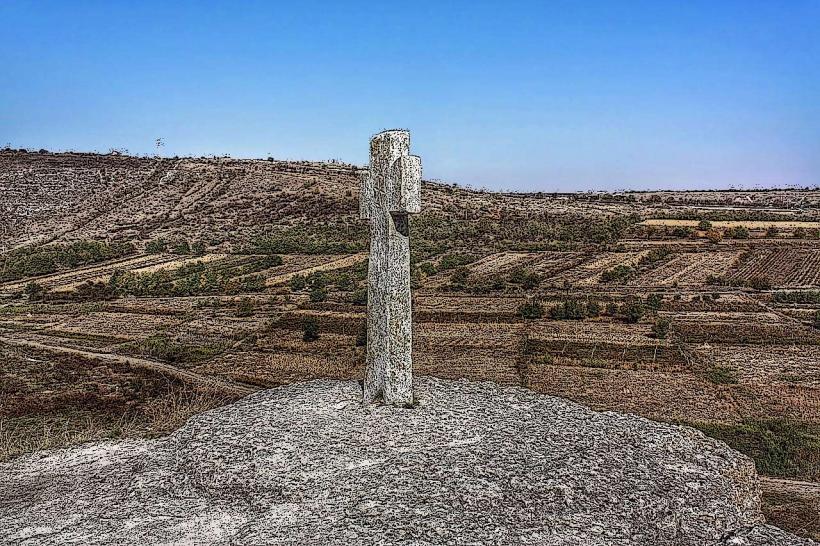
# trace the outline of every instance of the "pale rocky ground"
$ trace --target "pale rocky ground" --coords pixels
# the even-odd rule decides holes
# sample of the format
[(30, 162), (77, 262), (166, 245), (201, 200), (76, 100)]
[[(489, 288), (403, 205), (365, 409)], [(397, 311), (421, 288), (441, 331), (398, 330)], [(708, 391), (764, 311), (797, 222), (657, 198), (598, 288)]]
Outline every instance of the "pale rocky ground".
[(416, 407), (412, 409), (360, 405), (361, 389), (357, 382), (313, 381), (256, 393), (226, 407), (200, 414), (171, 436), (159, 440), (107, 442), (38, 453), (0, 465), (0, 544), (427, 544), (660, 545), (814, 545), (763, 523), (760, 507), (758, 479), (751, 460), (694, 430), (612, 412), (599, 413), (561, 399), (494, 384), (419, 378), (415, 383)]

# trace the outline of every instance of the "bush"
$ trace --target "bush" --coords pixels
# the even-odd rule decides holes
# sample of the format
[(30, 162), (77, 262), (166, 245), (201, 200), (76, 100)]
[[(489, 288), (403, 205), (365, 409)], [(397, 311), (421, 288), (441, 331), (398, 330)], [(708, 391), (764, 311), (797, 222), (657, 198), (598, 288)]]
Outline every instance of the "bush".
[(738, 383), (735, 369), (723, 366), (715, 366), (708, 369), (705, 374), (707, 380), (715, 384), (734, 384)]
[(0, 282), (13, 281), (25, 278), (50, 274), (62, 269), (68, 269), (98, 263), (133, 254), (136, 248), (130, 243), (109, 243), (97, 241), (79, 241), (70, 244), (50, 245), (38, 247), (27, 247), (15, 249), (5, 254), (0, 255)]
[(300, 291), (305, 289), (307, 284), (306, 278), (302, 275), (295, 275), (289, 280), (289, 285), (292, 291)]
[(601, 275), (601, 280), (604, 282), (622, 282), (630, 278), (635, 272), (633, 267), (622, 265), (618, 265), (613, 268), (605, 271)]
[(820, 329), (820, 309), (815, 312), (813, 323), (813, 327), (816, 329)]
[(593, 300), (587, 301), (586, 307), (587, 315), (590, 317), (596, 317), (600, 316), (601, 312), (600, 305), (597, 301)]
[(151, 254), (158, 254), (166, 251), (167, 247), (167, 242), (163, 239), (155, 239), (147, 242), (145, 249), (146, 253)]
[(71, 292), (70, 298), (79, 301), (105, 301), (113, 299), (117, 296), (114, 287), (109, 283), (89, 280), (80, 285)]
[(255, 310), (255, 305), (253, 301), (249, 298), (242, 298), (239, 302), (237, 306), (237, 317), (249, 317), (253, 315)]
[(361, 347), (366, 347), (367, 343), (367, 334), (368, 330), (367, 323), (365, 322), (361, 324), (361, 325), (357, 334), (356, 341), (356, 346)]
[(430, 276), (435, 275), (437, 271), (436, 266), (429, 262), (423, 262), (418, 266), (418, 270), (422, 272), (426, 276)]
[(526, 319), (537, 319), (542, 317), (544, 313), (543, 305), (539, 302), (534, 300), (529, 300), (518, 307), (518, 315)]
[(654, 336), (658, 339), (665, 339), (668, 335), (671, 324), (670, 320), (666, 318), (659, 317), (655, 322), (652, 328), (652, 332)]
[(587, 310), (584, 304), (576, 300), (570, 299), (564, 301), (560, 304), (551, 308), (550, 311), (550, 317), (555, 320), (583, 320), (587, 315)]
[(310, 342), (315, 341), (319, 339), (319, 327), (317, 319), (314, 317), (306, 317), (303, 322), (302, 326), (303, 330), (303, 334), (302, 338), (304, 342)]
[(618, 307), (616, 303), (614, 302), (608, 302), (606, 305), (605, 311), (606, 315), (613, 317), (614, 316), (618, 314)]
[(458, 285), (463, 285), (467, 282), (469, 278), (471, 273), (468, 267), (459, 267), (451, 274), (450, 279), (451, 283)]
[(326, 301), (327, 297), (327, 291), (323, 288), (316, 288), (310, 291), (309, 297), (310, 301), (315, 303), (322, 302)]
[(755, 290), (768, 290), (772, 287), (771, 282), (767, 277), (763, 276), (755, 276), (749, 280), (748, 285)]
[(648, 266), (656, 263), (664, 259), (672, 253), (670, 249), (666, 247), (661, 247), (659, 248), (655, 248), (651, 250), (645, 255), (641, 257), (638, 263), (641, 266)]
[(749, 239), (749, 230), (744, 226), (735, 226), (737, 227), (729, 228), (726, 232), (726, 236), (731, 238), (738, 239)]
[(27, 284), (25, 288), (25, 293), (31, 302), (41, 301), (45, 299), (47, 291), (43, 286), (38, 283), (33, 282)]
[(654, 293), (648, 296), (646, 302), (647, 306), (653, 310), (657, 310), (661, 307), (663, 300), (662, 294)]
[(538, 286), (541, 282), (541, 277), (536, 273), (523, 268), (518, 268), (511, 273), (508, 281), (514, 284), (519, 284), (526, 290), (530, 290)]
[(624, 319), (628, 323), (638, 323), (645, 314), (645, 309), (643, 304), (639, 301), (636, 300), (625, 303), (621, 306), (620, 312)]
[(197, 241), (192, 245), (190, 250), (192, 255), (197, 256), (204, 256), (206, 249), (205, 243)]
[(450, 253), (443, 256), (440, 261), (438, 266), (438, 270), (446, 270), (455, 268), (465, 266), (476, 261), (476, 257), (469, 254)]
[(701, 220), (698, 224), (698, 229), (702, 231), (708, 231), (712, 229), (712, 224), (710, 221), (706, 220)]
[(368, 294), (367, 289), (360, 289), (354, 291), (351, 295), (351, 303), (358, 306), (366, 306), (368, 302)]
[(189, 243), (184, 240), (180, 240), (174, 242), (171, 246), (171, 252), (175, 254), (182, 255), (186, 255), (191, 253), (191, 249)]

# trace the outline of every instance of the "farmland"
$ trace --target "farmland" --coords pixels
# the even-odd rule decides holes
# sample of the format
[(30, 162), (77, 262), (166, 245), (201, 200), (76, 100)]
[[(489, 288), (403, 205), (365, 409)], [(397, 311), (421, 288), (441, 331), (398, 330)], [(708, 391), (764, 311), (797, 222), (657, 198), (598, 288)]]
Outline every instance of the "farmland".
[[(501, 194), (425, 182), (423, 211), (411, 222), (415, 373), (441, 377), (494, 381), (573, 399), (596, 409), (624, 411), (659, 420), (694, 426), (753, 456), (764, 475), (766, 511), (778, 522), (809, 536), (820, 536), (817, 486), (820, 473), (820, 191), (575, 194)], [(194, 413), (226, 403), (256, 389), (323, 377), (354, 379), (363, 375), (365, 345), (367, 232), (357, 215), (357, 168), (344, 164), (77, 154), (40, 154), (0, 151), (0, 245), (5, 276), (0, 281), (0, 457), (91, 439), (165, 434)]]

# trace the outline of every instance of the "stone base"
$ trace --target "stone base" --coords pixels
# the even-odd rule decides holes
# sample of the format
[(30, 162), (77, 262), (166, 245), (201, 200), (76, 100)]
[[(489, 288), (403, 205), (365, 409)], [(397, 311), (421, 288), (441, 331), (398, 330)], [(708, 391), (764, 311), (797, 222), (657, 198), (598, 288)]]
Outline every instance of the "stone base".
[(805, 545), (814, 544), (765, 525), (759, 507), (759, 486), (752, 461), (694, 430), (611, 412), (599, 413), (564, 400), (495, 384), (416, 378), (414, 409), (360, 405), (361, 391), (357, 382), (316, 381), (260, 392), (234, 404), (196, 416), (175, 434), (159, 440), (108, 442), (26, 456), (0, 466), (0, 544), (344, 544), (641, 545)]

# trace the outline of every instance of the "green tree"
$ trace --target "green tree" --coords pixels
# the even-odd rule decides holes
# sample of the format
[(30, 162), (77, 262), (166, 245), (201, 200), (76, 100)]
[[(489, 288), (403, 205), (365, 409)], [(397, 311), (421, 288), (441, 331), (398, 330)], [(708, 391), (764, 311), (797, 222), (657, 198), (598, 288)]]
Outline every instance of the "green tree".
[(638, 323), (645, 314), (645, 305), (638, 300), (633, 300), (623, 304), (620, 311), (627, 323)]
[(41, 301), (45, 299), (47, 291), (43, 286), (36, 282), (32, 282), (27, 284), (25, 288), (25, 292), (27, 296), (29, 301)]
[(665, 339), (669, 332), (671, 324), (670, 320), (666, 318), (662, 317), (658, 317), (652, 327), (652, 332), (655, 337), (659, 339)]
[(518, 307), (518, 315), (526, 319), (535, 319), (543, 317), (544, 310), (543, 305), (539, 302), (535, 300), (529, 300)]
[(315, 303), (322, 302), (326, 301), (327, 297), (327, 290), (323, 288), (316, 288), (310, 291), (309, 297), (310, 301)]
[(302, 338), (304, 342), (311, 342), (315, 341), (319, 339), (319, 325), (317, 319), (314, 317), (306, 317), (303, 322), (302, 326), (303, 332), (303, 336)]

